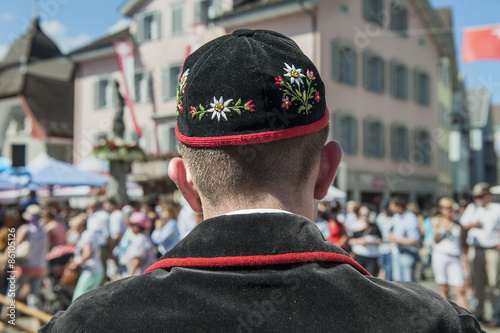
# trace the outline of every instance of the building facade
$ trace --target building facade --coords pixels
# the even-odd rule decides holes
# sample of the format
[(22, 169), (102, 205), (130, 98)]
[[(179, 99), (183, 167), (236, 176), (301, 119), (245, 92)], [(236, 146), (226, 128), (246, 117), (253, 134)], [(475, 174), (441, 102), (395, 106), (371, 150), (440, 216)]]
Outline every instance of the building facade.
[[(138, 139), (146, 151), (159, 154), (176, 149), (175, 129), (175, 88), (185, 56), (199, 45), (220, 35), (242, 28), (275, 30), (291, 37), (316, 64), (326, 85), (327, 103), (332, 116), (330, 137), (339, 141), (344, 149), (343, 166), (336, 179), (336, 185), (347, 192), (350, 199), (374, 203), (397, 193), (425, 207), (441, 195), (449, 195), (452, 190), (451, 166), (448, 160), (450, 131), (448, 125), (440, 120), (440, 109), (448, 115), (452, 110), (454, 58), (453, 43), (443, 29), (442, 22), (427, 1), (398, 1), (366, 0), (360, 1), (328, 0), (224, 1), (190, 0), (182, 1), (128, 0), (121, 6), (120, 13), (133, 19), (130, 28), (121, 35), (109, 36), (74, 53), (73, 58), (78, 65), (75, 82), (75, 163), (83, 160), (91, 151), (97, 139), (109, 136), (114, 110), (109, 100), (111, 81), (122, 82), (112, 45), (112, 40), (133, 39), (135, 47), (134, 110), (137, 122), (145, 134), (139, 139), (134, 135), (130, 111), (125, 111), (129, 139)], [(146, 179), (166, 177), (166, 163), (152, 164), (133, 167), (136, 176)]]

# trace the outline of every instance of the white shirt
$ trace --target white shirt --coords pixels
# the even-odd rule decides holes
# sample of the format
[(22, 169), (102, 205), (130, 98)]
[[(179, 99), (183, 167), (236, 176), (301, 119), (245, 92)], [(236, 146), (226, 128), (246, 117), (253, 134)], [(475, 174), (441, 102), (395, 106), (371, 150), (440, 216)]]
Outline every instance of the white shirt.
[(107, 245), (107, 240), (109, 236), (109, 214), (103, 210), (98, 210), (90, 215), (87, 221), (87, 230), (91, 231), (96, 234), (99, 240), (99, 245), (103, 246)]
[(116, 235), (118, 234), (122, 236), (126, 229), (124, 215), (122, 211), (120, 210), (114, 210), (109, 216), (109, 224), (110, 236), (114, 239), (116, 239)]
[(500, 244), (500, 204), (496, 203), (489, 203), (486, 207), (478, 206), (472, 203), (467, 206), (459, 222), (464, 226), (478, 222), (482, 224), (482, 228), (472, 228), (468, 230), (467, 244), (471, 246), (478, 246), (486, 248), (492, 248)]

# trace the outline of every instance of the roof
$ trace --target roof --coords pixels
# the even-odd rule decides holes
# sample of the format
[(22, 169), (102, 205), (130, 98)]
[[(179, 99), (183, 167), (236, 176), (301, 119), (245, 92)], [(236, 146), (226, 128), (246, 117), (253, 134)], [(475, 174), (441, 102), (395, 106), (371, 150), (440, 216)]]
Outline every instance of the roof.
[(40, 27), (39, 19), (35, 18), (32, 23), (32, 25), (28, 31), (23, 35), (12, 45), (4, 59), (0, 64), (0, 69), (5, 67), (19, 64), (23, 58), (28, 63), (33, 61), (62, 56), (61, 52), (57, 46), (48, 36), (44, 34)]
[(96, 50), (112, 46), (115, 41), (130, 39), (131, 35), (128, 27), (124, 29), (110, 35), (108, 35), (102, 38), (92, 42), (82, 47), (71, 52), (69, 55), (73, 56), (74, 55)]
[[(15, 41), (4, 60), (0, 65), (0, 99), (22, 95), (36, 120), (43, 128), (47, 136), (73, 137), (73, 112), (74, 86), (73, 81), (75, 64), (68, 58), (63, 56), (58, 47), (41, 31), (38, 19), (36, 17), (29, 31)], [(25, 60), (21, 61), (24, 56)]]
[(135, 12), (141, 5), (147, 1), (148, 0), (126, 0), (119, 8), (120, 15), (121, 14), (125, 16), (132, 16)]
[(469, 117), (470, 126), (473, 128), (482, 128), (486, 126), (488, 122), (490, 105), (491, 95), (490, 90), (483, 88), (481, 89), (475, 89), (467, 90), (467, 101)]

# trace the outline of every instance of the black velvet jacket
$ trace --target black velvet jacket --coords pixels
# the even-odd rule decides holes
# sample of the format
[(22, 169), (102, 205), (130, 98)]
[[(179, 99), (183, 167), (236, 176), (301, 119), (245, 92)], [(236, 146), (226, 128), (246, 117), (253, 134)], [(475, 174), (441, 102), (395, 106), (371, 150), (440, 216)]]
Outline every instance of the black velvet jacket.
[(326, 242), (314, 223), (300, 216), (283, 213), (254, 213), (256, 214), (221, 216), (204, 221), (145, 274), (111, 283), (81, 296), (64, 312), (59, 312), (40, 332), (247, 332), (469, 332), (481, 332), (479, 324), (470, 313), (416, 283), (395, 283), (368, 276), (364, 269), (351, 260), (344, 251), (330, 242)]

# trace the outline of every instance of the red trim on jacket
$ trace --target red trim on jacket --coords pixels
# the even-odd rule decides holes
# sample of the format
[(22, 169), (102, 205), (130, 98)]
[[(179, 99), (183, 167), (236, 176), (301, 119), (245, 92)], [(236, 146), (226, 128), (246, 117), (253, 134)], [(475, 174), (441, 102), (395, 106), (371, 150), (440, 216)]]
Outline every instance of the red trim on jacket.
[(176, 135), (178, 140), (188, 145), (199, 147), (206, 147), (250, 144), (271, 142), (274, 141), (291, 138), (316, 132), (326, 127), (329, 121), (329, 113), (328, 108), (326, 108), (324, 117), (315, 123), (310, 124), (286, 129), (257, 133), (234, 135), (215, 137), (189, 137), (181, 134), (176, 124)]
[(345, 263), (350, 265), (364, 275), (371, 276), (362, 266), (348, 256), (342, 254), (326, 252), (305, 252), (303, 253), (292, 253), (272, 255), (238, 256), (206, 258), (195, 257), (183, 258), (168, 258), (160, 260), (148, 268), (144, 273), (147, 273), (153, 270), (161, 268), (184, 267), (216, 267), (255, 266), (298, 263), (318, 261), (325, 261), (330, 262)]

